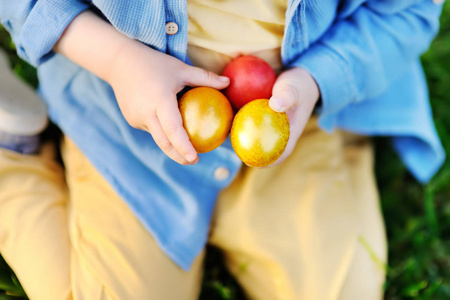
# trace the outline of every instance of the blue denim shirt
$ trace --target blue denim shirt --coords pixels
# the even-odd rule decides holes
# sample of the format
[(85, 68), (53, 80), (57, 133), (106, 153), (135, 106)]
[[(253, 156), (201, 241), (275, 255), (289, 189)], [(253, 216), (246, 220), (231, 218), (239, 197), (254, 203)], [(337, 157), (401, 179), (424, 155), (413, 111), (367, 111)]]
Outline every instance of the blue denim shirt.
[[(200, 155), (200, 162), (193, 166), (181, 166), (164, 155), (148, 133), (130, 127), (121, 114), (110, 86), (92, 74), (51, 51), (54, 45), (73, 18), (82, 11), (94, 7), (121, 32), (158, 50), (170, 54), (187, 63), (187, 25), (186, 0), (140, 0), (39, 0), (0, 0), (0, 17), (4, 26), (11, 34), (21, 57), (38, 67), (41, 94), (47, 103), (51, 119), (72, 139), (130, 207), (146, 228), (150, 231), (166, 254), (184, 269), (188, 269), (206, 243), (209, 225), (218, 192), (230, 184), (241, 166), (228, 141), (214, 151)], [(428, 181), (443, 163), (444, 153), (433, 124), (426, 85), (419, 57), (428, 47), (437, 31), (441, 7), (430, 0), (331, 0), (326, 2), (315, 0), (289, 0), (281, 55), (285, 67), (299, 66), (308, 70), (318, 83), (322, 97), (322, 106), (319, 117), (319, 125), (327, 132), (337, 128), (369, 135), (384, 135), (393, 137), (393, 144), (412, 173), (422, 182)], [(165, 35), (165, 24), (170, 21), (178, 23), (179, 31), (174, 35)], [(222, 180), (215, 179), (214, 172), (219, 166), (230, 170), (230, 176)]]

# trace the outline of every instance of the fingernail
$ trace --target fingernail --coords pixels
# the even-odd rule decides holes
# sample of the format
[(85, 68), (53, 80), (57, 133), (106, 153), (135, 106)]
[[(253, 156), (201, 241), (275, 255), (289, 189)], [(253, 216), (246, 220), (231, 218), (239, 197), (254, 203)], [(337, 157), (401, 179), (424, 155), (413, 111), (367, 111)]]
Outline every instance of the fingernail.
[(279, 112), (283, 112), (284, 104), (282, 100), (274, 97), (275, 98), (271, 98), (269, 103), (271, 108), (275, 111)]
[(229, 82), (230, 79), (228, 77), (224, 76), (219, 76), (219, 80), (223, 82)]
[(192, 162), (196, 160), (197, 156), (197, 155), (190, 153), (185, 156), (186, 160), (189, 160), (187, 161)]

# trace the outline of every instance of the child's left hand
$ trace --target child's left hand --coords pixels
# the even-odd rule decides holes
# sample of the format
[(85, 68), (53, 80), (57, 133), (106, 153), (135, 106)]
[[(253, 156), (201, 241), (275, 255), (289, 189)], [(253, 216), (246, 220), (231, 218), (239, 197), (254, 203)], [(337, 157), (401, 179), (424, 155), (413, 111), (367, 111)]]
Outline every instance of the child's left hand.
[(320, 93), (318, 86), (312, 76), (304, 69), (297, 67), (285, 71), (279, 75), (273, 89), (272, 96), (269, 102), (270, 107), (275, 111), (280, 112), (286, 112), (289, 118), (290, 126), (290, 135), (288, 143), (284, 152), (278, 160), (270, 166), (276, 165), (282, 162), (291, 154), (311, 115), (316, 103), (319, 99)]

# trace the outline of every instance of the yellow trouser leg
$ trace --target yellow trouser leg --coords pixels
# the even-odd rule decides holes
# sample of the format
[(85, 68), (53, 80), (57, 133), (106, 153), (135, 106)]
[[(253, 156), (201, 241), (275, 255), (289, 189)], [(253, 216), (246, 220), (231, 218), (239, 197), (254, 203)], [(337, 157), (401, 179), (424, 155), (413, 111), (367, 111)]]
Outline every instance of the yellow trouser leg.
[(372, 154), (370, 145), (367, 139), (339, 133), (329, 135), (319, 130), (314, 119), (309, 122), (294, 152), (283, 164), (270, 168), (260, 169), (244, 168), (229, 188), (222, 192), (217, 206), (210, 243), (224, 250), (227, 265), (252, 299), (297, 299), (316, 300), (339, 299), (347, 300), (358, 299), (381, 299), (384, 270), (370, 255), (374, 254), (382, 262), (386, 262), (386, 245), (384, 231), (372, 169)]
[(70, 247), (67, 229), (66, 203), (67, 197), (62, 168), (50, 158), (42, 156), (27, 156), (5, 150), (0, 150), (0, 251), (8, 263), (12, 266), (28, 295), (32, 299), (58, 300), (71, 299), (69, 270), (70, 254)]
[(132, 300), (149, 299), (197, 299), (201, 283), (203, 254), (198, 257), (190, 272), (185, 272), (176, 266), (159, 248), (154, 240), (142, 226), (124, 203), (71, 142), (67, 140), (63, 153), (67, 173), (66, 177), (70, 193), (67, 195), (62, 169), (53, 161), (42, 156), (26, 156), (0, 149), (0, 251), (17, 274), (31, 300), (53, 300), (75, 299), (86, 300), (109, 299)]
[[(199, 256), (190, 272), (185, 272), (174, 264), (159, 248), (153, 239), (124, 203), (94, 168), (70, 141), (66, 141), (63, 151), (68, 174), (67, 178), (70, 194), (69, 225), (74, 257), (72, 261), (72, 271), (75, 275), (90, 271), (94, 277), (103, 285), (104, 292), (97, 288), (91, 294), (100, 295), (105, 294), (110, 295), (112, 299), (134, 300), (161, 299), (197, 299), (201, 283), (203, 254)], [(75, 299), (91, 299), (85, 289), (83, 282), (84, 276), (74, 276), (74, 293)]]

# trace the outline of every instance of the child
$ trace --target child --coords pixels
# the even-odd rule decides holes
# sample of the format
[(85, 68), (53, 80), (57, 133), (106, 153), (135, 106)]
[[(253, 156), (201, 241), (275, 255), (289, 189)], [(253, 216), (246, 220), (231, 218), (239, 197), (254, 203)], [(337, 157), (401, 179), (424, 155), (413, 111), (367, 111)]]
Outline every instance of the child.
[[(0, 251), (16, 271), (31, 299), (194, 299), (198, 296), (204, 245), (208, 242), (223, 249), (227, 265), (252, 299), (381, 299), (386, 246), (373, 175), (371, 146), (365, 135), (392, 135), (395, 146), (412, 172), (420, 181), (427, 181), (443, 162), (443, 151), (432, 124), (424, 80), (418, 58), (427, 48), (437, 29), (441, 6), (429, 0), (413, 1), (330, 1), (327, 6), (314, 0), (292, 1), (210, 1), (202, 0), (174, 1), (28, 1), (13, 4), (1, 1), (1, 20), (11, 33), (21, 56), (38, 67), (41, 94), (47, 103), (50, 117), (66, 134), (62, 151), (66, 169), (68, 194), (58, 178), (61, 170), (38, 158), (2, 151), (2, 160), (8, 171), (0, 179), (15, 191), (0, 197), (1, 212), (8, 211), (9, 217), (0, 230)], [(287, 149), (274, 167), (263, 169), (244, 168), (227, 141), (215, 151), (198, 156), (183, 129), (176, 101), (177, 94), (186, 86), (208, 86), (223, 90), (230, 81), (204, 69), (219, 73), (230, 59), (242, 53), (262, 56), (280, 73), (269, 104), (274, 110), (288, 112), (292, 134)], [(321, 95), (320, 116), (310, 116)], [(36, 245), (32, 251), (19, 241), (29, 239)], [(37, 258), (25, 266), (21, 260), (23, 256)], [(377, 260), (373, 260), (364, 245), (369, 245)], [(38, 197), (32, 194), (39, 187), (44, 187)], [(361, 134), (349, 134), (335, 128)], [(30, 185), (20, 185), (27, 178)]]

